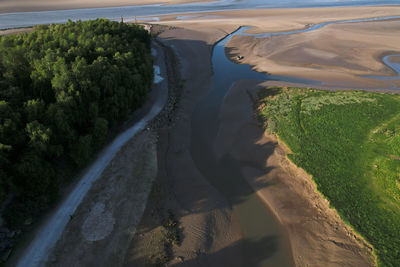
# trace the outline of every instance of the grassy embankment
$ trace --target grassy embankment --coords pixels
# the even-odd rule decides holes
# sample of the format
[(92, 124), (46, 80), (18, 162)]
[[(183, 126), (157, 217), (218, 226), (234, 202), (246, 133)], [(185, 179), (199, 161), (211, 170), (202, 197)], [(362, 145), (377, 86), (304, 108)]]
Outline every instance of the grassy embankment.
[(271, 87), (260, 91), (259, 98), (258, 115), (267, 131), (275, 133), (288, 145), (292, 152), (289, 157), (294, 163), (311, 174), (319, 190), (330, 202), (331, 206), (337, 210), (343, 219), (373, 245), (379, 266), (400, 266), (400, 123), (400, 95), (347, 91), (332, 92), (309, 89)]

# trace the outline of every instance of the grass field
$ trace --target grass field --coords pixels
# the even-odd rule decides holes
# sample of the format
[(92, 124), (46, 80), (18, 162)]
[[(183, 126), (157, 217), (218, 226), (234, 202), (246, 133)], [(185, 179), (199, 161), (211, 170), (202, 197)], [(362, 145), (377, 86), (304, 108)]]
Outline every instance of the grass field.
[(260, 91), (259, 96), (258, 115), (267, 131), (277, 134), (288, 146), (292, 153), (288, 156), (294, 163), (311, 174), (319, 190), (339, 213), (343, 219), (373, 245), (379, 266), (400, 266), (400, 95), (373, 93), (358, 91), (343, 91), (333, 92), (310, 89), (269, 87)]

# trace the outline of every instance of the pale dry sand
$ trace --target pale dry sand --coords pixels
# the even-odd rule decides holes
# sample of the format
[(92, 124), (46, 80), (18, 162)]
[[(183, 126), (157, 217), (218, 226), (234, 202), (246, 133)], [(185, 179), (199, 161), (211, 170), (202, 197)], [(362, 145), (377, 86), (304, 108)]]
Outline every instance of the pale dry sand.
[(257, 97), (256, 93), (259, 88), (267, 85), (248, 80), (241, 80), (232, 87), (225, 97), (220, 114), (220, 124), (219, 137), (216, 141), (215, 150), (218, 155), (228, 153), (243, 164), (241, 171), (255, 191), (268, 205), (277, 216), (279, 220), (288, 233), (296, 266), (374, 266), (374, 260), (370, 246), (352, 231), (340, 218), (336, 211), (330, 208), (328, 201), (321, 196), (317, 191), (311, 176), (294, 165), (287, 157), (288, 149), (273, 135), (264, 134), (254, 116), (254, 101)]
[(129, 6), (143, 5), (164, 4), (182, 4), (187, 3), (198, 2), (201, 0), (115, 0), (111, 1), (103, 0), (88, 0), (84, 1), (78, 0), (59, 0), (55, 1), (51, 0), (42, 0), (38, 1), (32, 0), (0, 0), (0, 13), (26, 12), (39, 11), (62, 10), (71, 9), (94, 8), (110, 7)]

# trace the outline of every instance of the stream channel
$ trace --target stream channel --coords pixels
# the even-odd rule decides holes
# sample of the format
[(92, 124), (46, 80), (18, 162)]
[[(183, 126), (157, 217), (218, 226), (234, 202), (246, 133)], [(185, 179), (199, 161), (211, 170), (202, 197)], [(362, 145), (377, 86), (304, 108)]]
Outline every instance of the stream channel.
[[(235, 81), (243, 79), (251, 79), (263, 81), (268, 80), (281, 81), (311, 85), (321, 84), (319, 82), (305, 79), (260, 73), (253, 70), (246, 64), (235, 64), (226, 57), (225, 46), (234, 35), (249, 35), (258, 38), (267, 37), (273, 35), (285, 35), (316, 30), (330, 24), (384, 20), (399, 17), (383, 17), (367, 19), (339, 21), (310, 25), (307, 29), (277, 33), (255, 34), (244, 33), (250, 27), (242, 27), (220, 41), (214, 46), (212, 58), (213, 74), (210, 92), (202, 99), (198, 103), (192, 116), (191, 153), (197, 167), (207, 179), (229, 202), (236, 217), (239, 222), (243, 235), (241, 246), (244, 258), (243, 266), (294, 266), (290, 245), (284, 231), (271, 211), (267, 206), (255, 193), (241, 173), (241, 162), (226, 154), (219, 159), (215, 157), (213, 145), (219, 129), (219, 113), (224, 97)], [(392, 64), (388, 66), (397, 71)], [(376, 79), (384, 78), (376, 75)]]

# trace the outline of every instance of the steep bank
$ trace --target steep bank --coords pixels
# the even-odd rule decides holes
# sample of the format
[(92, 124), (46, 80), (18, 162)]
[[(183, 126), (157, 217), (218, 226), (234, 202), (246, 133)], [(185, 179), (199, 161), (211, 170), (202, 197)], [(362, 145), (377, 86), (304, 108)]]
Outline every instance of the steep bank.
[[(215, 149), (217, 155), (228, 153), (237, 160), (247, 164), (241, 171), (253, 188), (277, 216), (288, 233), (296, 265), (301, 266), (374, 266), (374, 258), (371, 253), (371, 248), (350, 229), (340, 218), (336, 211), (330, 208), (328, 203), (317, 190), (311, 177), (288, 160), (286, 156), (288, 151), (275, 136), (264, 134), (253, 115), (253, 107), (256, 96), (257, 86), (265, 86), (265, 84), (258, 85), (255, 81), (242, 81), (234, 85), (225, 97), (224, 104), (221, 110), (220, 138), (216, 140)], [(226, 133), (230, 133), (228, 139)]]

